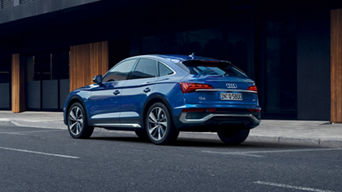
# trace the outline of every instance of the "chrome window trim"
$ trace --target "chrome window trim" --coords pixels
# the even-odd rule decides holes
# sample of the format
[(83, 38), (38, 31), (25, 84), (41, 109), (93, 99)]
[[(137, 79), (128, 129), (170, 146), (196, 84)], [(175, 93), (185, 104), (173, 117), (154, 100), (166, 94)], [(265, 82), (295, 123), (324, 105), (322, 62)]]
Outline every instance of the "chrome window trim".
[[(157, 59), (149, 57), (140, 57), (138, 58), (134, 58), (138, 61), (134, 64), (132, 71), (129, 73), (132, 73), (135, 69), (141, 58), (142, 59), (148, 59), (152, 60), (156, 62), (158, 71), (158, 76), (153, 77), (149, 77), (149, 78), (153, 78), (168, 77), (176, 75), (176, 71), (174, 70), (167, 64)], [(158, 63), (161, 63), (162, 64), (172, 71), (173, 73), (168, 75), (160, 76), (159, 75), (160, 75), (159, 72), (160, 74)], [(135, 79), (126, 79), (129, 80), (137, 80)], [(148, 78), (143, 78), (146, 79)], [(129, 60), (128, 58), (127, 60)], [(140, 77), (139, 79), (141, 79)]]
[(92, 126), (101, 127), (116, 127), (131, 128), (141, 128), (141, 125), (135, 123), (131, 124), (127, 123), (96, 123)]
[[(174, 70), (165, 63), (161, 61), (157, 60), (157, 62), (162, 64), (171, 70), (173, 73), (168, 75), (160, 76), (158, 77), (172, 76), (176, 74), (176, 71)], [(158, 66), (158, 71), (160, 74), (159, 68)]]
[[(136, 63), (134, 64), (133, 68), (129, 74), (128, 76), (129, 78), (129, 75), (135, 71), (137, 67), (140, 62), (141, 59), (148, 59), (154, 61), (156, 64), (157, 72), (158, 74), (156, 75), (159, 75), (159, 72), (158, 61), (154, 59), (146, 57), (140, 57), (142, 58), (138, 58)], [(129, 80), (144, 79), (152, 78), (156, 78), (159, 76), (155, 76), (153, 77), (139, 78), (127, 79), (125, 80)]]
[[(129, 58), (125, 59), (117, 63), (102, 76), (103, 78), (104, 79), (107, 75), (109, 72), (113, 72), (112, 70), (116, 67), (124, 62), (132, 60), (136, 60), (135, 63), (134, 63), (132, 68), (130, 72), (128, 73), (127, 78), (128, 78), (129, 74), (135, 69), (136, 65), (139, 60), (139, 58)], [(124, 81), (129, 79), (125, 79), (126, 80), (114, 80), (117, 81)], [(108, 82), (104, 82), (102, 83), (106, 83)], [(110, 80), (109, 82), (111, 82)]]

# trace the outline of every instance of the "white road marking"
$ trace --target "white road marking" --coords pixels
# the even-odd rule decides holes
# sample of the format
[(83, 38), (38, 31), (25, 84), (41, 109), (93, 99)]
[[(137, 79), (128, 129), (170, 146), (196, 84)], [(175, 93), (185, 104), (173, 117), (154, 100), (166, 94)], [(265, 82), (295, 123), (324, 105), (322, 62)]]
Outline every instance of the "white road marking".
[(335, 191), (327, 190), (319, 189), (307, 187), (297, 186), (290, 185), (277, 183), (261, 181), (256, 181), (252, 183), (256, 184), (265, 185), (284, 188), (291, 189), (293, 189), (305, 191), (318, 192), (333, 192)]
[(0, 132), (0, 134), (4, 134), (15, 135), (27, 135), (22, 133), (16, 132)]
[(0, 147), (0, 149), (11, 151), (22, 152), (26, 153), (30, 153), (35, 154), (49, 156), (58, 157), (65, 158), (74, 159), (78, 159), (81, 157), (74, 156), (64, 155), (60, 154), (48, 153), (36, 151), (27, 150), (23, 149), (12, 148), (4, 147)]
[(310, 149), (295, 149), (273, 150), (255, 151), (248, 151), (234, 152), (230, 152), (216, 151), (202, 150), (203, 153), (208, 153), (226, 155), (236, 155), (245, 156), (258, 157), (262, 157), (264, 156), (258, 154), (278, 153), (282, 153), (301, 152), (306, 152), (325, 151), (337, 151), (342, 150), (342, 148), (312, 148)]
[(51, 132), (60, 131), (64, 131), (66, 130), (62, 130), (58, 129), (59, 130), (41, 130), (27, 131), (16, 131), (19, 133), (29, 133), (44, 132)]
[(65, 131), (63, 130), (40, 130), (38, 131), (20, 131), (4, 132), (0, 132), (0, 134), (5, 134), (20, 135), (26, 135), (26, 133), (33, 133), (42, 132), (46, 132), (61, 131)]
[(263, 155), (259, 155), (250, 153), (240, 152), (229, 152), (213, 151), (204, 150), (201, 152), (206, 153), (216, 154), (225, 155), (232, 155), (243, 156), (258, 157), (264, 157)]

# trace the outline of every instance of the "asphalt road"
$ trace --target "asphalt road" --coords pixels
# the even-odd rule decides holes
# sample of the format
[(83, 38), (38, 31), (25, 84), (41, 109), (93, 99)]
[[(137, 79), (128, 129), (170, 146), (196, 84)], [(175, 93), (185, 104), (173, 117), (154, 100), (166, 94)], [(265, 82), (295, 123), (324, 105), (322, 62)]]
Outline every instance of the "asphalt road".
[(175, 146), (158, 146), (139, 140), (132, 132), (110, 132), (99, 129), (93, 135), (91, 139), (85, 140), (76, 140), (71, 138), (66, 130), (13, 127), (9, 124), (0, 124), (0, 191), (119, 191), (260, 191), (312, 191), (317, 192), (342, 191), (342, 148), (320, 148), (307, 146), (281, 145), (269, 143), (255, 143), (249, 142), (237, 147), (225, 146), (212, 134), (192, 133), (183, 134)]

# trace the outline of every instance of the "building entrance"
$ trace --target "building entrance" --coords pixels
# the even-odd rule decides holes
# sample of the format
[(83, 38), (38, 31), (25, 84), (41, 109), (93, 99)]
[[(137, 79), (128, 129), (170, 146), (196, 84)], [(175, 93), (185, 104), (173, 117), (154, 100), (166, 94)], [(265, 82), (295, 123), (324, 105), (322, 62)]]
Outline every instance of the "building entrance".
[(27, 110), (36, 110), (57, 111), (62, 110), (64, 102), (69, 92), (69, 50), (57, 50), (59, 51), (40, 53), (26, 56), (26, 100), (26, 106)]
[(9, 110), (11, 107), (11, 85), (10, 87), (11, 81), (11, 57), (9, 56), (0, 56), (0, 90), (1, 95), (0, 104), (0, 109)]

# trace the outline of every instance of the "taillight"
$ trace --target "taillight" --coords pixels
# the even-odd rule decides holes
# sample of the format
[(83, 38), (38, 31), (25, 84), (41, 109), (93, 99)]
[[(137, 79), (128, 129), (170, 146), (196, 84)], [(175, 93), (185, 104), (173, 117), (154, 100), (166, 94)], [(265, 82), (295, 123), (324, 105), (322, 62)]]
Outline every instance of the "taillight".
[(258, 92), (257, 88), (254, 84), (253, 86), (248, 87), (248, 90)]
[(198, 89), (212, 89), (214, 88), (210, 85), (206, 84), (195, 83), (181, 82), (180, 85), (183, 93), (189, 93), (194, 91)]
[(257, 112), (261, 112), (261, 109), (248, 109), (249, 111), (253, 113)]
[(215, 112), (216, 110), (216, 108), (186, 108), (188, 109), (183, 109), (182, 112)]

